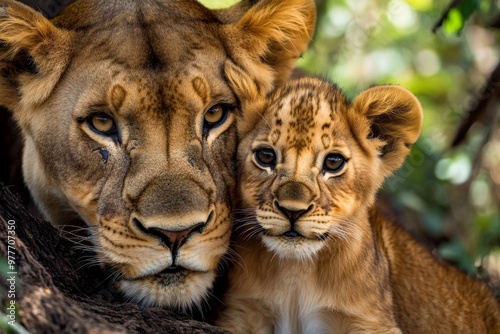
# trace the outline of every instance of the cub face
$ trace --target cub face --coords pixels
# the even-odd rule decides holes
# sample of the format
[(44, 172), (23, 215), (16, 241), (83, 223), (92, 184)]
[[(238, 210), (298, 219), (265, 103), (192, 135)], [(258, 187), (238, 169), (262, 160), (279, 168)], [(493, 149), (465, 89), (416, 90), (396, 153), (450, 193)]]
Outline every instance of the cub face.
[(306, 78), (287, 83), (269, 96), (264, 103), (246, 106), (256, 115), (246, 115), (239, 124), (241, 141), (238, 151), (240, 204), (242, 211), (250, 217), (243, 218), (243, 235), (258, 235), (267, 248), (283, 258), (306, 259), (311, 257), (328, 244), (327, 240), (357, 238), (356, 219), (364, 214), (374, 201), (376, 193), (384, 178), (400, 165), (420, 132), (422, 117), (420, 105), (414, 96), (405, 89), (395, 86), (380, 86), (371, 88), (361, 93), (352, 104), (337, 87), (320, 79)]
[[(23, 170), (26, 182), (37, 204), (46, 218), (55, 224), (65, 224), (75, 217), (82, 219), (90, 226), (92, 243), (101, 263), (115, 270), (118, 288), (130, 299), (143, 304), (187, 309), (200, 304), (211, 286), (219, 263), (228, 248), (231, 226), (229, 216), (235, 187), (233, 162), (236, 148), (235, 116), (241, 100), (227, 80), (224, 70), (227, 63), (251, 77), (263, 93), (288, 76), (294, 61), (305, 48), (311, 36), (315, 18), (314, 1), (243, 1), (232, 8), (213, 13), (195, 1), (120, 0), (116, 1), (80, 0), (71, 5), (51, 22), (17, 1), (0, 0), (0, 103), (10, 109), (22, 130), (24, 139)], [(296, 18), (291, 24), (283, 20), (293, 14)]]

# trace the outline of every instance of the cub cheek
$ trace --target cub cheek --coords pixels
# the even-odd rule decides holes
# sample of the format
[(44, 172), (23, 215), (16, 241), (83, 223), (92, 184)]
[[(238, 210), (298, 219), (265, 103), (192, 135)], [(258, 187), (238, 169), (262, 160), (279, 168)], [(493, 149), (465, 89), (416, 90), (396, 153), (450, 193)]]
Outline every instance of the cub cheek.
[(250, 207), (254, 208), (261, 207), (273, 202), (273, 197), (272, 182), (269, 180), (262, 182), (257, 182), (245, 183), (241, 184), (240, 189), (241, 190), (242, 202)]
[(362, 205), (356, 199), (355, 193), (351, 195), (344, 193), (342, 194), (338, 194), (333, 198), (332, 212), (334, 216), (350, 216), (354, 214), (362, 208)]
[(250, 187), (244, 186), (242, 185), (240, 188), (240, 192), (241, 202), (245, 204), (246, 206), (250, 208), (254, 208), (258, 205), (257, 200), (257, 193), (255, 189), (251, 189)]

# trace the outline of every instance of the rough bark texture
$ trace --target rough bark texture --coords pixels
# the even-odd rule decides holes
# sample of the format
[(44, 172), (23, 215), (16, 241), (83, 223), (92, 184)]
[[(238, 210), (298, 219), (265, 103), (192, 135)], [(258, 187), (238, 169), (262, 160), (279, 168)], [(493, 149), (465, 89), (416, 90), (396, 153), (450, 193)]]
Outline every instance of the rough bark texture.
[[(94, 254), (75, 248), (75, 243), (62, 236), (60, 231), (47, 222), (30, 215), (17, 196), (6, 187), (0, 187), (0, 258), (7, 258), (7, 252), (13, 250), (9, 245), (15, 247), (15, 268), (7, 269), (0, 287), (2, 313), (9, 313), (5, 306), (14, 300), (19, 310), (15, 321), (32, 333), (224, 333), (225, 331), (191, 319), (185, 315), (179, 315), (161, 308), (146, 308), (124, 301), (108, 279), (109, 274), (97, 266), (82, 265), (83, 260)], [(16, 283), (15, 298), (9, 297), (10, 283), (6, 280), (13, 275), (9, 271), (14, 271)], [(9, 232), (9, 226), (15, 226), (15, 234)]]

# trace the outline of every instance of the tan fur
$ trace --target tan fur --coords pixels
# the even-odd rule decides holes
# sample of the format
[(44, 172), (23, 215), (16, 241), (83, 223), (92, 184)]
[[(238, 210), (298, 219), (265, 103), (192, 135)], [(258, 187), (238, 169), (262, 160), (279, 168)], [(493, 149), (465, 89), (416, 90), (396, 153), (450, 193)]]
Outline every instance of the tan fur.
[[(115, 269), (118, 288), (130, 299), (148, 305), (162, 305), (185, 309), (199, 305), (211, 287), (219, 263), (229, 245), (231, 200), (234, 196), (234, 170), (231, 161), (236, 149), (235, 117), (241, 101), (227, 81), (224, 66), (228, 62), (253, 79), (252, 83), (262, 92), (269, 92), (275, 84), (286, 79), (296, 58), (304, 51), (311, 37), (315, 18), (314, 2), (310, 0), (243, 2), (228, 9), (212, 12), (195, 1), (131, 0), (78, 0), (51, 21), (15, 0), (0, 0), (0, 104), (11, 109), (24, 134), (23, 172), (27, 185), (44, 216), (55, 224), (66, 224), (74, 217), (82, 218), (90, 227), (91, 238), (101, 263)], [(95, 131), (92, 125), (97, 114), (115, 122), (117, 131), (110, 134)], [(228, 115), (212, 128), (203, 121), (214, 105), (221, 105)], [(184, 269), (171, 272), (176, 266)]]
[[(235, 250), (240, 260), (230, 275), (229, 289), (224, 301), (226, 308), (217, 324), (236, 333), (499, 333), (500, 315), (499, 305), (487, 287), (451, 267), (438, 262), (404, 230), (378, 214), (374, 206), (376, 193), (384, 178), (400, 166), (419, 135), (422, 123), (422, 110), (416, 98), (404, 88), (389, 85), (372, 87), (364, 91), (351, 104), (336, 86), (318, 79), (306, 78), (289, 82), (261, 101), (255, 96), (243, 108), (248, 108), (238, 126), (241, 139), (238, 151), (240, 201), (240, 215), (235, 235)], [(326, 156), (333, 153), (342, 154), (347, 160), (342, 170), (325, 169)], [(272, 149), (276, 155), (276, 162), (269, 166), (259, 162), (257, 154), (261, 148)], [(239, 80), (240, 94), (253, 90), (246, 80)], [(294, 219), (290, 212), (301, 213)]]

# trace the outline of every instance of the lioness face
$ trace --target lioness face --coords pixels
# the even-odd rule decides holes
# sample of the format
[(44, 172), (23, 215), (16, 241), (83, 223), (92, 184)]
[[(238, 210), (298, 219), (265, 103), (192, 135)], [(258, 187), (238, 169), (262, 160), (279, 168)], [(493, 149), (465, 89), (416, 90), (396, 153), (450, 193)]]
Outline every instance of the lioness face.
[[(214, 71), (199, 72), (194, 64), (208, 60), (204, 55), (197, 55), (181, 70), (145, 73), (124, 70), (123, 66), (112, 61), (106, 64), (88, 64), (87, 70), (98, 69), (96, 75), (85, 76), (79, 65), (75, 72), (75, 77), (68, 76), (68, 90), (60, 89), (61, 97), (66, 96), (75, 88), (70, 82), (77, 82), (82, 88), (80, 98), (76, 98), (72, 115), (59, 115), (71, 118), (67, 128), (58, 130), (66, 134), (67, 142), (55, 141), (45, 149), (39, 143), (37, 149), (47, 166), (55, 169), (55, 175), (60, 176), (58, 188), (63, 188), (76, 210), (89, 224), (97, 227), (96, 242), (105, 252), (101, 252), (104, 262), (113, 264), (123, 276), (119, 286), (129, 297), (144, 296), (144, 300), (164, 304), (176, 299), (183, 307), (181, 296), (191, 296), (189, 302), (198, 302), (198, 291), (206, 291), (210, 286), (219, 260), (226, 251), (230, 232), (230, 195), (233, 187), (231, 158), (235, 148), (234, 121), (236, 99), (219, 74)], [(211, 62), (216, 69), (225, 58), (220, 52), (210, 52)], [(64, 162), (55, 158), (58, 146), (74, 158)], [(144, 292), (144, 286), (153, 287)], [(82, 170), (86, 175), (81, 182)], [(172, 285), (180, 287), (171, 290)]]
[[(92, 226), (92, 236), (102, 262), (111, 265), (120, 275), (119, 287), (127, 296), (147, 304), (172, 304), (185, 307), (200, 300), (212, 283), (218, 263), (227, 249), (230, 232), (230, 196), (233, 189), (233, 153), (235, 149), (234, 113), (237, 107), (237, 101), (220, 70), (226, 57), (221, 42), (209, 32), (201, 38), (178, 32), (148, 54), (140, 47), (126, 46), (127, 54), (122, 54), (118, 46), (130, 43), (145, 44), (141, 29), (136, 28), (129, 32), (130, 36), (113, 35), (110, 41), (105, 39), (91, 49), (81, 50), (73, 60), (49, 100), (37, 112), (43, 120), (30, 123), (30, 133), (26, 139), (24, 174), (46, 216), (53, 222), (64, 223), (68, 215), (59, 209), (62, 202)], [(33, 162), (44, 166), (42, 170), (32, 168)], [(36, 188), (42, 179), (44, 189)]]
[[(293, 62), (307, 45), (314, 23), (314, 4), (308, 0), (293, 4), (304, 22), (296, 21), (297, 29), (290, 29), (288, 38), (282, 41), (266, 26), (273, 18), (280, 27), (280, 21), (274, 16), (282, 10), (290, 12), (288, 5), (271, 4), (272, 11), (264, 5), (253, 7), (246, 2), (218, 14), (209, 11), (196, 2), (126, 1), (109, 1), (82, 0), (70, 6), (51, 23), (22, 5), (7, 0), (6, 14), (0, 18), (0, 41), (5, 46), (0, 56), (0, 70), (4, 79), (0, 82), (0, 102), (10, 108), (21, 127), (25, 138), (23, 169), (27, 184), (44, 215), (55, 224), (65, 224), (75, 214), (91, 226), (91, 238), (101, 262), (116, 271), (119, 289), (129, 298), (146, 305), (163, 305), (184, 309), (200, 304), (212, 285), (219, 264), (229, 245), (231, 200), (234, 190), (234, 167), (236, 143), (235, 120), (241, 97), (237, 96), (226, 79), (224, 68), (228, 64), (251, 76), (264, 93), (287, 75)], [(276, 63), (263, 61), (267, 52), (283, 52), (283, 60)], [(224, 22), (215, 15), (227, 15), (237, 21)], [(295, 45), (287, 40), (301, 37)]]
[(258, 235), (269, 250), (275, 252), (279, 257), (302, 260), (310, 258), (333, 242), (346, 241), (360, 237), (358, 219), (363, 217), (374, 202), (374, 197), (385, 176), (400, 165), (419, 134), (422, 120), (420, 107), (415, 97), (405, 89), (395, 86), (381, 86), (370, 89), (362, 93), (352, 105), (335, 85), (316, 79), (309, 78), (289, 83), (278, 89), (261, 110), (262, 117), (243, 138), (238, 150), (240, 169), (240, 196), (242, 211), (244, 215), (242, 237)]

